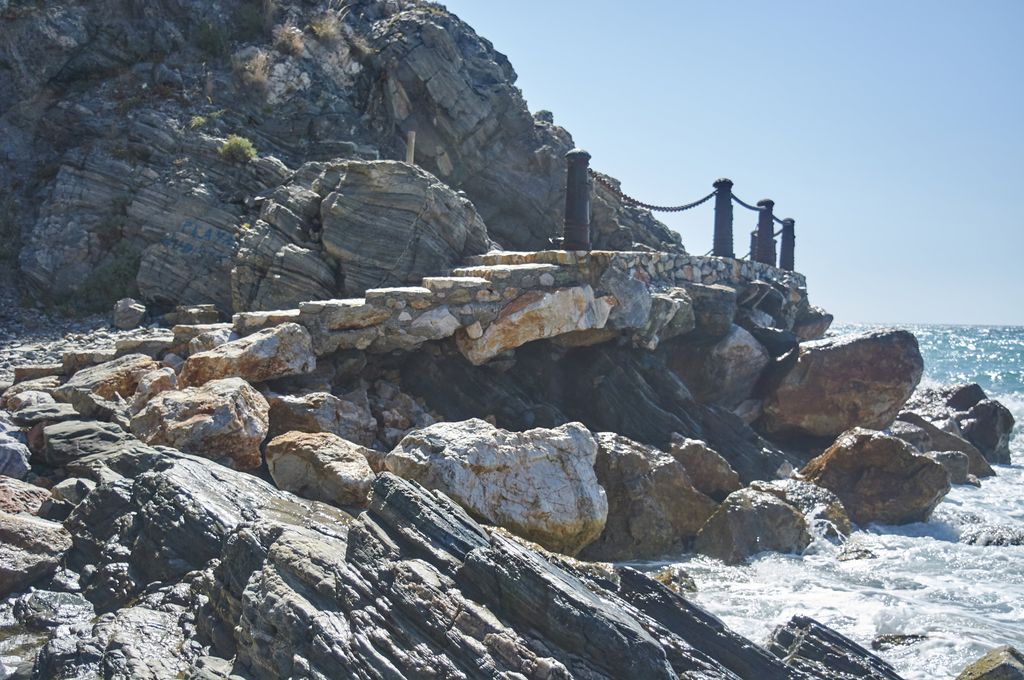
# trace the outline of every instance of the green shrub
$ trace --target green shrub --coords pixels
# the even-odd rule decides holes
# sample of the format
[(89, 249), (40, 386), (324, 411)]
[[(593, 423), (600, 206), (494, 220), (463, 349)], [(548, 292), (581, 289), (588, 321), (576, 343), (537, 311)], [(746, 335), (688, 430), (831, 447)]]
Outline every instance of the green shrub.
[(218, 150), (221, 157), (229, 162), (246, 163), (252, 160), (256, 157), (257, 153), (256, 149), (250, 140), (244, 137), (237, 135), (230, 135)]
[(211, 56), (216, 57), (224, 55), (227, 51), (228, 41), (228, 37), (225, 31), (218, 23), (209, 21), (200, 24), (197, 37), (197, 44), (204, 52)]
[(194, 130), (204, 126), (208, 123), (208, 118), (204, 116), (200, 115), (196, 115), (191, 118), (188, 125), (189, 129)]
[(76, 296), (73, 305), (65, 305), (61, 307), (67, 314), (80, 315), (109, 311), (115, 301), (124, 297), (135, 297), (138, 293), (136, 280), (141, 259), (140, 253), (127, 241), (121, 240), (112, 247), (109, 254), (86, 278)]
[(341, 33), (339, 17), (333, 13), (326, 13), (310, 22), (308, 27), (319, 42), (330, 43), (336, 42), (339, 38)]

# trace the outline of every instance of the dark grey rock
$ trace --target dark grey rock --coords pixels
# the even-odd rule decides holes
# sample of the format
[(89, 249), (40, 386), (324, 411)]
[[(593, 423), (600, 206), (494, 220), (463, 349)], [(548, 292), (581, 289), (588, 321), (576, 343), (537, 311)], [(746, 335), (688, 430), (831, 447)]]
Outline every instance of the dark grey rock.
[(794, 616), (787, 625), (777, 627), (768, 646), (769, 651), (790, 666), (805, 673), (811, 677), (841, 680), (851, 680), (857, 678), (868, 678), (872, 680), (902, 680), (892, 666), (848, 638), (805, 616)]

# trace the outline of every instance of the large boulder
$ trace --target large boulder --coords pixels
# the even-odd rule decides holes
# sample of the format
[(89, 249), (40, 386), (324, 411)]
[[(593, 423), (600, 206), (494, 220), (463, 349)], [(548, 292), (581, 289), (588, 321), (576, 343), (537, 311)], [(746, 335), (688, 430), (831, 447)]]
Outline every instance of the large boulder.
[(546, 339), (573, 332), (605, 328), (613, 304), (605, 298), (595, 298), (593, 289), (588, 285), (549, 291), (539, 290), (527, 291), (504, 306), (496, 318), (475, 339), (466, 330), (460, 330), (456, 336), (459, 348), (474, 365), (480, 365), (500, 354), (535, 340)]
[(791, 479), (753, 482), (749, 488), (774, 495), (800, 511), (804, 516), (810, 526), (816, 528), (819, 533), (828, 537), (848, 536), (852, 530), (851, 523), (845, 508), (837, 495), (825, 488), (805, 481), (789, 478)]
[(28, 472), (31, 453), (19, 433), (0, 431), (0, 474), (18, 479), (23, 479)]
[(152, 358), (143, 354), (129, 354), (114, 360), (80, 370), (65, 383), (53, 390), (53, 396), (60, 401), (71, 404), (79, 413), (86, 416), (99, 415), (115, 407), (119, 400), (130, 399), (136, 392), (139, 382), (144, 375), (161, 368), (160, 364)]
[(841, 499), (852, 521), (862, 525), (872, 522), (887, 524), (901, 524), (926, 521), (935, 507), (950, 490), (950, 476), (940, 464), (922, 455), (915, 455), (913, 448), (901, 439), (866, 429), (856, 428), (841, 435), (830, 448), (807, 464), (800, 472), (803, 479), (830, 490)]
[(289, 376), (309, 373), (315, 369), (316, 361), (309, 332), (303, 327), (294, 323), (285, 323), (221, 345), (210, 350), (194, 354), (187, 359), (181, 368), (178, 381), (185, 386), (197, 386), (219, 378), (239, 377), (253, 383)]
[(800, 552), (810, 544), (811, 538), (805, 518), (801, 512), (774, 494), (749, 488), (745, 488), (730, 494), (709, 519), (699, 532), (694, 543), (694, 550), (729, 563), (740, 563), (750, 556), (765, 551)]
[(203, 386), (162, 392), (156, 396), (137, 414), (131, 419), (131, 430), (140, 439), (149, 444), (161, 444), (228, 464), (236, 469), (245, 470), (259, 467), (262, 461), (260, 446), (267, 434), (269, 406), (265, 398), (250, 385), (239, 377), (208, 381)]
[(314, 433), (319, 432), (331, 433), (362, 446), (371, 446), (376, 438), (378, 424), (371, 411), (365, 390), (345, 398), (340, 398), (327, 392), (313, 392), (301, 395), (273, 395), (268, 398), (270, 406), (269, 417), (271, 437), (294, 431)]
[(903, 411), (898, 416), (898, 420), (888, 429), (887, 433), (900, 438), (914, 446), (920, 453), (935, 452), (960, 452), (968, 457), (968, 473), (980, 479), (995, 475), (994, 470), (979, 449), (961, 436), (941, 429), (917, 413), (910, 411)]
[(0, 510), (0, 598), (24, 589), (56, 571), (66, 553), (72, 546), (71, 535), (60, 524), (28, 515), (16, 515)]
[(322, 501), (339, 506), (360, 506), (365, 505), (374, 476), (362, 447), (331, 433), (288, 432), (270, 440), (266, 447), (265, 456), (269, 472), (278, 488), (294, 493), (304, 498)]
[(978, 448), (989, 462), (997, 464), (1011, 464), (1009, 444), (1015, 421), (1009, 409), (996, 400), (985, 399), (972, 406), (966, 413), (957, 419), (964, 437)]
[(408, 434), (384, 460), (387, 471), (450, 495), (472, 514), (489, 523), (504, 527), (551, 550), (572, 555), (597, 538), (604, 528), (608, 513), (608, 502), (593, 470), (599, 446), (590, 432), (575, 422), (552, 429), (535, 429), (524, 432), (511, 432), (496, 428), (478, 418), (454, 423), (438, 423)]
[(701, 402), (718, 404), (730, 409), (735, 407), (750, 396), (762, 372), (771, 360), (768, 352), (749, 332), (734, 324), (727, 335), (716, 341), (673, 343), (668, 353), (668, 364), (685, 382), (695, 397)]
[(671, 456), (655, 448), (643, 445), (613, 433), (598, 433), (596, 437), (599, 446), (595, 467), (596, 477), (608, 496), (608, 518), (601, 535), (581, 552), (581, 559), (619, 561), (659, 557), (679, 548), (680, 544), (694, 537), (718, 505), (713, 500), (696, 489), (688, 478), (684, 467)]
[(796, 358), (780, 364), (771, 389), (764, 400), (760, 425), (766, 432), (776, 435), (800, 435), (823, 438), (836, 436), (853, 427), (881, 429), (890, 425), (921, 379), (923, 363), (916, 338), (910, 332), (897, 330), (861, 333), (800, 344)]
[(722, 456), (702, 441), (674, 435), (669, 452), (672, 457), (682, 465), (694, 487), (716, 501), (722, 501), (732, 492), (740, 489), (742, 485), (738, 474)]
[(980, 658), (972, 663), (957, 676), (955, 680), (1024, 680), (1024, 654), (1012, 646), (1004, 645), (992, 649)]
[(685, 285), (685, 289), (692, 301), (693, 312), (695, 317), (695, 328), (693, 334), (695, 338), (709, 340), (722, 338), (730, 332), (737, 312), (737, 295), (735, 290), (730, 287), (716, 284), (710, 285), (692, 283)]

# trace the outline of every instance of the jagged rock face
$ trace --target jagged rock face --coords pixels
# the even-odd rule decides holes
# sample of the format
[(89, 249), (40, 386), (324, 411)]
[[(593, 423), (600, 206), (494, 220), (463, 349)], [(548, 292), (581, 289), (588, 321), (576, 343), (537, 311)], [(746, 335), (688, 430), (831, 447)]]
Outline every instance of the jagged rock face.
[(694, 342), (676, 341), (666, 348), (668, 365), (683, 379), (695, 397), (701, 402), (717, 404), (731, 409), (750, 397), (761, 374), (770, 361), (769, 353), (749, 332), (733, 324), (729, 333), (716, 342)]
[(374, 475), (363, 452), (364, 448), (329, 433), (290, 432), (274, 438), (267, 443), (265, 455), (270, 474), (278, 488), (311, 500), (317, 500), (340, 506), (361, 506), (365, 504)]
[(25, 443), (24, 436), (15, 431), (7, 432), (3, 431), (3, 425), (0, 421), (0, 474), (17, 479), (22, 479), (29, 470), (29, 461), (31, 453)]
[(724, 458), (702, 441), (679, 436), (673, 438), (669, 452), (672, 457), (682, 465), (695, 488), (715, 500), (720, 502), (732, 492), (741, 488), (740, 477)]
[(214, 380), (231, 377), (239, 377), (253, 383), (312, 372), (317, 365), (309, 332), (303, 327), (294, 323), (285, 323), (221, 345), (210, 350), (194, 354), (185, 360), (179, 374), (179, 381), (184, 386), (198, 386)]
[(915, 336), (906, 331), (879, 331), (833, 338), (801, 344), (795, 358), (778, 364), (773, 386), (764, 401), (760, 428), (773, 435), (802, 435), (814, 437), (834, 437), (853, 427), (882, 429), (890, 425), (919, 382), (923, 372), (923, 362)]
[(664, 556), (695, 536), (717, 506), (713, 500), (696, 489), (690, 481), (684, 468), (671, 456), (652, 447), (642, 445), (612, 433), (598, 433), (596, 437), (599, 447), (595, 465), (596, 475), (608, 498), (608, 519), (599, 537), (583, 549), (580, 558), (588, 560), (626, 561)]
[(958, 421), (965, 438), (976, 446), (990, 463), (1007, 464), (1011, 463), (1009, 444), (1015, 421), (1009, 410), (998, 401), (986, 399), (972, 406)]
[(801, 341), (812, 341), (822, 339), (830, 327), (834, 319), (833, 315), (828, 313), (822, 308), (815, 306), (811, 306), (802, 314), (798, 316), (792, 330)]
[(6, 476), (0, 476), (0, 511), (13, 514), (24, 513), (36, 516), (44, 502), (50, 498), (50, 492), (46, 489)]
[(852, 530), (850, 520), (845, 508), (837, 495), (822, 486), (795, 479), (767, 481), (754, 481), (749, 488), (776, 496), (801, 512), (810, 526), (816, 525), (821, 529), (821, 533), (827, 537), (848, 536)]
[(208, 381), (203, 386), (162, 392), (152, 399), (131, 421), (132, 432), (144, 442), (175, 447), (183, 451), (225, 462), (237, 469), (246, 470), (259, 467), (262, 461), (260, 447), (268, 431), (269, 406), (265, 398), (250, 385), (239, 377)]
[[(541, 117), (531, 116), (519, 90), (513, 86), (517, 76), (508, 60), (457, 18), (436, 11), (412, 9), (381, 24), (374, 36), (374, 45), (379, 51), (373, 62), (378, 75), (370, 99), (370, 108), (377, 116), (374, 122), (385, 136), (402, 139), (406, 130), (416, 130), (417, 161), (450, 185), (465, 191), (479, 208), (493, 238), (507, 249), (537, 250), (545, 246), (549, 238), (561, 234), (561, 217), (564, 204), (565, 154), (574, 146), (568, 132)], [(595, 200), (596, 246), (627, 247), (635, 241), (668, 250), (679, 241), (676, 235), (641, 211), (626, 210), (606, 190), (600, 189)]]
[(573, 555), (596, 538), (604, 527), (608, 512), (607, 494), (599, 485), (593, 469), (598, 447), (589, 431), (575, 423), (549, 430), (537, 429), (519, 433), (498, 429), (481, 420), (472, 419), (459, 423), (439, 423), (408, 434), (384, 460), (386, 470), (452, 496), (472, 514), (555, 551)]
[(731, 493), (707, 521), (698, 534), (694, 543), (694, 550), (729, 563), (738, 563), (750, 556), (763, 551), (800, 552), (810, 544), (811, 538), (804, 516), (794, 507), (773, 494), (748, 488)]
[(862, 525), (870, 523), (897, 524), (926, 521), (937, 504), (950, 490), (949, 475), (941, 465), (922, 455), (915, 455), (911, 446), (902, 440), (869, 430), (856, 428), (840, 436), (831, 447), (804, 467), (799, 474), (806, 480), (830, 490), (840, 498), (852, 521)]
[[(158, 305), (206, 301), (223, 310), (284, 307), (302, 298), (333, 297), (345, 276), (327, 250), (353, 252), (344, 238), (339, 241), (317, 210), (322, 199), (293, 178), (307, 163), (404, 158), (405, 131), (417, 129), (417, 163), (475, 203), (498, 241), (506, 247), (540, 248), (561, 231), (566, 152), (574, 145), (567, 131), (529, 113), (507, 60), (457, 18), (443, 10), (367, 0), (341, 11), (327, 1), (283, 1), (257, 8), (239, 0), (163, 3), (130, 13), (112, 1), (69, 0), (59, 6), (35, 7), (21, 4), (6, 11), (0, 58), (2, 147), (0, 185), (26, 228), (20, 265), (33, 287), (57, 300), (72, 294), (98, 309), (130, 295)], [(599, 188), (594, 199), (596, 245), (622, 248), (638, 242), (654, 248), (681, 250), (677, 235), (643, 211), (625, 208), (611, 193)], [(450, 192), (427, 206), (399, 182), (390, 184), (403, 205), (388, 223), (408, 238), (414, 217), (465, 213), (463, 199)], [(350, 291), (370, 285), (357, 279), (413, 265), (378, 245), (396, 234), (362, 230), (387, 259), (362, 263), (345, 256), (355, 273)], [(219, 150), (230, 133), (252, 140), (258, 155), (248, 163), (222, 156)], [(427, 247), (419, 266), (433, 262), (440, 251)], [(293, 48), (273, 39), (285, 33), (294, 36)], [(335, 205), (351, 215), (350, 204)]]

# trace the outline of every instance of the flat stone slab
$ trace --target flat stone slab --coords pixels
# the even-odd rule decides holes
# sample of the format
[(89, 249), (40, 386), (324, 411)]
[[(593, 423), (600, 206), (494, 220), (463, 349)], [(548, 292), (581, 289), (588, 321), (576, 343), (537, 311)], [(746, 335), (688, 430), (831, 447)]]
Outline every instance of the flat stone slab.
[(300, 323), (314, 320), (327, 330), (332, 331), (351, 330), (365, 328), (379, 324), (390, 318), (391, 312), (382, 306), (368, 304), (364, 298), (353, 298), (315, 301), (300, 304)]
[(42, 422), (56, 423), (80, 418), (79, 413), (68, 403), (52, 403), (27, 406), (12, 413), (10, 417), (13, 422), (19, 425), (27, 427)]
[(63, 363), (54, 363), (52, 364), (24, 365), (15, 367), (14, 372), (14, 382), (17, 383), (43, 377), (58, 376), (63, 374)]
[(232, 319), (232, 326), (237, 335), (244, 336), (269, 327), (289, 322), (298, 322), (300, 317), (300, 309), (288, 309), (284, 310), (246, 312), (236, 313)]

